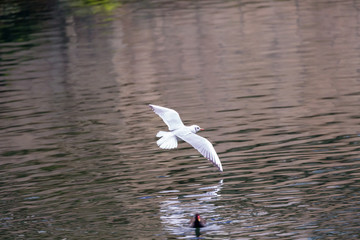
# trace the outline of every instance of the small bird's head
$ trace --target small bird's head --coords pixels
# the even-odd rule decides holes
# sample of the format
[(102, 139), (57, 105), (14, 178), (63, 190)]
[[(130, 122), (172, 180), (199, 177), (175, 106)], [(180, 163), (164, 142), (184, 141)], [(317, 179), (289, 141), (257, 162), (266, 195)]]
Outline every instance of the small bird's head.
[(191, 127), (191, 131), (194, 133), (198, 133), (196, 132), (201, 131), (205, 129), (201, 128), (197, 125), (193, 125)]

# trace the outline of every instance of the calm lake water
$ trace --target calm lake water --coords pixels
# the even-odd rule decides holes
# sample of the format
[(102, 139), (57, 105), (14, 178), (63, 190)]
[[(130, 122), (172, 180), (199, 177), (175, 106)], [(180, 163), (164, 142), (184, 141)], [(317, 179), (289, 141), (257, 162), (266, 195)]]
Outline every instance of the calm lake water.
[[(113, 0), (89, 1), (75, 0), (47, 1), (7, 0), (0, 2), (0, 239), (262, 239), (360, 239), (360, 2), (352, 0), (288, 1), (226, 1), (214, 0), (192, 1), (131, 1), (123, 3)], [(213, 143), (223, 164), (224, 172), (220, 173), (190, 145), (181, 142), (177, 150), (160, 150), (156, 144), (156, 132), (168, 128), (149, 108), (150, 103), (176, 109), (186, 124), (197, 124), (206, 129), (201, 134)], [(197, 211), (207, 220), (208, 226), (198, 231), (188, 227), (189, 220)]]

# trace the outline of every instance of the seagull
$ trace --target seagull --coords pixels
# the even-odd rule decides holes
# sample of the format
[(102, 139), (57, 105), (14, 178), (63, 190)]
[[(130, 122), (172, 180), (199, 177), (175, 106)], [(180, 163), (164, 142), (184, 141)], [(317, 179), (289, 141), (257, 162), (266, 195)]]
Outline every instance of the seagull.
[(163, 149), (172, 149), (177, 148), (178, 143), (178, 139), (182, 140), (190, 144), (219, 169), (219, 171), (223, 171), (221, 162), (213, 146), (207, 139), (195, 134), (199, 131), (204, 130), (197, 125), (185, 126), (182, 121), (179, 115), (175, 110), (164, 107), (159, 106), (150, 104), (149, 106), (156, 114), (160, 116), (167, 126), (170, 132), (163, 131), (159, 131), (156, 136), (160, 138), (157, 142), (158, 146)]

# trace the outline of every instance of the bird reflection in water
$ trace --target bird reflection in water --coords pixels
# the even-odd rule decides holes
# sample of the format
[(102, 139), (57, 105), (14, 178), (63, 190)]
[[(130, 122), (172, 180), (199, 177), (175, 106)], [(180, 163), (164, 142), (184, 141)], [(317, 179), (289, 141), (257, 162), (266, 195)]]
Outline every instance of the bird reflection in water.
[[(188, 237), (193, 236), (193, 231), (191, 227), (192, 223), (195, 223), (194, 228), (196, 237), (201, 237), (201, 230), (211, 231), (215, 230), (218, 232), (222, 232), (223, 225), (214, 223), (210, 224), (206, 224), (206, 228), (196, 227), (195, 221), (197, 217), (195, 214), (189, 224), (189, 214), (193, 214), (194, 212), (205, 213), (214, 217), (218, 216), (217, 209), (220, 206), (213, 204), (218, 201), (221, 196), (219, 193), (223, 184), (223, 180), (219, 180), (218, 184), (204, 187), (198, 187), (190, 192), (201, 192), (203, 193), (191, 194), (181, 194), (180, 190), (161, 191), (160, 194), (165, 194), (168, 196), (161, 202), (160, 206), (161, 220), (165, 230), (176, 235), (186, 235), (189, 233)], [(199, 215), (201, 223), (205, 224), (204, 219)], [(193, 199), (190, 201), (187, 199)]]
[(198, 239), (201, 235), (200, 228), (196, 228), (195, 230), (195, 234)]

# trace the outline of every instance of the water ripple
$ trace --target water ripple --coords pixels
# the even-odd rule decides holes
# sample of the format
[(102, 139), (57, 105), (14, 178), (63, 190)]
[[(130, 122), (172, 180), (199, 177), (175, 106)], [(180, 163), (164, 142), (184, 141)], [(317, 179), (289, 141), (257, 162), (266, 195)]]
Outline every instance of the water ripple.
[[(80, 3), (65, 1), (44, 4), (37, 0), (30, 5), (15, 0), (0, 3), (0, 59), (0, 234), (9, 239), (154, 239), (359, 239), (359, 154), (360, 150), (359, 113), (360, 92), (359, 77), (359, 57), (353, 49), (359, 49), (359, 35), (358, 6), (352, 1), (321, 1), (317, 3), (280, 1), (225, 1), (211, 0), (201, 2), (175, 1), (131, 2), (120, 5), (111, 1)], [(186, 124), (198, 124), (207, 130), (200, 133), (212, 142), (222, 161), (225, 172), (220, 173), (192, 147), (182, 142), (176, 150), (161, 150), (156, 145), (156, 132), (167, 127), (148, 107), (149, 102), (177, 109)], [(190, 217), (197, 211), (207, 220), (208, 226), (199, 231), (188, 227)]]

